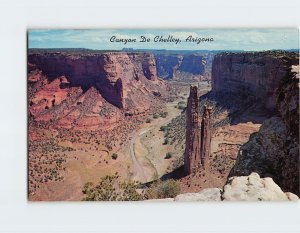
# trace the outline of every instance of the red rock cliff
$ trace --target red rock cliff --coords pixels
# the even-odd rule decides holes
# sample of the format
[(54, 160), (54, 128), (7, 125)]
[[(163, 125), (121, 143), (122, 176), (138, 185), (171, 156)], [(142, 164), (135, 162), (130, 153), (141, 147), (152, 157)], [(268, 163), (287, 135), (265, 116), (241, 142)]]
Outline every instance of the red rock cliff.
[(55, 125), (67, 128), (76, 127), (81, 129), (86, 128), (108, 127), (112, 124), (122, 121), (122, 116), (139, 114), (143, 114), (150, 109), (157, 108), (163, 103), (162, 99), (167, 93), (165, 82), (157, 78), (156, 72), (155, 61), (153, 55), (145, 53), (128, 53), (124, 52), (104, 53), (84, 53), (46, 52), (44, 53), (29, 53), (28, 58), (29, 112), (37, 121), (51, 122), (55, 122)]
[(213, 92), (234, 92), (240, 90), (247, 89), (264, 101), (267, 108), (272, 109), (276, 108), (276, 92), (282, 80), (288, 75), (290, 66), (298, 64), (297, 56), (295, 53), (279, 52), (246, 52), (244, 53), (224, 53), (215, 55), (212, 67), (212, 88)]
[(187, 104), (186, 115), (186, 145), (184, 159), (184, 167), (185, 171), (187, 174), (191, 174), (192, 170), (196, 167), (197, 167), (200, 161), (200, 150), (201, 146), (200, 135), (200, 128), (199, 109), (198, 90), (196, 86), (191, 86), (190, 89), (190, 93)]
[(153, 55), (144, 53), (140, 54), (114, 53), (90, 54), (77, 55), (61, 53), (57, 52), (58, 53), (51, 53), (41, 54), (37, 53), (28, 55), (28, 63), (33, 64), (51, 79), (54, 79), (60, 76), (65, 76), (69, 81), (71, 86), (80, 86), (85, 89), (95, 86), (103, 97), (107, 101), (120, 108), (126, 108), (125, 98), (127, 93), (131, 86), (135, 84), (141, 79), (143, 83), (143, 77), (152, 81), (157, 81), (157, 78), (155, 62)]
[(254, 171), (258, 173), (263, 177), (272, 177), (280, 186), (283, 190), (295, 193), (298, 195), (300, 194), (299, 185), (299, 66), (292, 66), (287, 76), (282, 81), (276, 93), (278, 115), (264, 121), (259, 131), (251, 136), (249, 141), (241, 147), (236, 163), (230, 173), (230, 176), (249, 174)]

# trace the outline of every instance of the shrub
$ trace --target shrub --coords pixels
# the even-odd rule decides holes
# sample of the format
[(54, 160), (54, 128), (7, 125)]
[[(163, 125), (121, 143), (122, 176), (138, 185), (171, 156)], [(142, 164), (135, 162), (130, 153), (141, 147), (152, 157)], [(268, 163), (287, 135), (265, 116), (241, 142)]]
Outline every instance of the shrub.
[(117, 153), (113, 153), (112, 155), (112, 159), (116, 160), (118, 156), (118, 154)]
[(167, 130), (168, 128), (168, 126), (161, 126), (160, 129), (160, 131), (164, 131), (163, 132)]
[(162, 181), (160, 180), (155, 182), (148, 188), (147, 192), (147, 196), (151, 199), (171, 198), (173, 198), (177, 196), (180, 192), (180, 187), (178, 183), (175, 180), (171, 179), (170, 180)]
[(101, 178), (98, 184), (94, 184), (90, 182), (86, 183), (83, 188), (82, 191), (85, 196), (82, 200), (85, 201), (135, 201), (142, 200), (143, 196), (137, 192), (137, 188), (141, 185), (137, 182), (127, 182), (118, 180), (121, 178), (117, 174), (109, 176), (106, 176)]
[(169, 142), (168, 138), (165, 138), (164, 143), (163, 141), (163, 145), (167, 145)]
[(153, 115), (154, 120), (155, 119), (159, 118), (160, 115), (156, 113), (156, 114)]
[(146, 121), (146, 123), (151, 123), (151, 119), (147, 118)]
[(165, 118), (167, 117), (168, 113), (169, 112), (161, 112), (159, 113), (160, 117)]
[(182, 105), (178, 105), (178, 107), (177, 108), (181, 110), (182, 110), (186, 108), (186, 106)]
[(172, 157), (172, 153), (171, 152), (167, 152), (165, 158), (166, 159), (170, 159)]
[(181, 110), (182, 110), (186, 108), (186, 103), (184, 101), (180, 101), (179, 103), (178, 101), (177, 108)]

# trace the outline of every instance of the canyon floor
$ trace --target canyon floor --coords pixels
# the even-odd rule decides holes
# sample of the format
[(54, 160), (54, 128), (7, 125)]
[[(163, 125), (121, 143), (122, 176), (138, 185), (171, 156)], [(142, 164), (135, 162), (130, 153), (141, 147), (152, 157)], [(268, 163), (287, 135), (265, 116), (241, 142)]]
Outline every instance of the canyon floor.
[[(55, 150), (55, 158), (62, 159), (61, 168), (59, 172), (61, 179), (43, 181), (38, 183), (38, 188), (28, 196), (30, 200), (68, 200), (73, 201), (82, 199), (82, 189), (85, 183), (90, 182), (97, 183), (102, 176), (118, 173), (124, 180), (133, 181), (139, 181), (143, 183), (154, 180), (164, 175), (168, 170), (173, 162), (182, 156), (183, 148), (176, 150), (173, 145), (168, 144), (164, 145), (164, 132), (159, 128), (166, 125), (173, 119), (182, 113), (182, 109), (177, 108), (179, 102), (185, 102), (188, 95), (189, 85), (186, 84), (177, 89), (177, 98), (171, 102), (167, 102), (161, 111), (166, 112), (165, 117), (154, 117), (153, 113), (145, 117), (144, 122), (127, 135), (126, 141), (122, 146), (112, 149), (117, 156), (116, 160), (112, 158), (112, 152), (107, 150), (104, 145), (94, 143), (94, 139), (90, 139), (90, 143), (86, 141), (74, 140), (77, 137), (75, 133), (69, 138), (58, 139), (57, 145), (68, 150)], [(43, 164), (44, 173), (50, 171), (50, 167), (45, 160), (53, 155), (47, 150), (44, 155), (41, 153), (33, 153)], [(44, 139), (58, 138), (58, 132), (54, 130), (44, 129), (35, 129), (43, 135)], [(172, 152), (172, 157), (168, 159), (165, 158), (167, 152)], [(150, 119), (148, 123), (145, 119)]]
[[(29, 200), (67, 200), (72, 201), (81, 200), (83, 196), (82, 189), (85, 183), (90, 182), (97, 183), (101, 177), (118, 173), (125, 181), (138, 181), (142, 183), (149, 183), (160, 178), (165, 179), (173, 178), (181, 185), (181, 193), (201, 191), (206, 188), (221, 188), (226, 182), (228, 175), (236, 160), (240, 146), (247, 142), (251, 134), (258, 131), (265, 117), (263, 112), (249, 110), (235, 118), (235, 122), (225, 124), (215, 128), (212, 138), (211, 154), (208, 166), (188, 176), (182, 176), (182, 164), (185, 145), (185, 115), (184, 108), (178, 108), (179, 104), (186, 103), (190, 83), (169, 83), (174, 86), (177, 91), (176, 98), (169, 102), (165, 102), (165, 106), (159, 111), (167, 113), (164, 117), (154, 117), (155, 114), (146, 115), (142, 123), (128, 134), (125, 143), (113, 149), (114, 154), (103, 145), (94, 143), (93, 136), (89, 134), (90, 142), (64, 139), (56, 145), (69, 150), (56, 151), (56, 158), (62, 159), (60, 175), (63, 179), (42, 181), (36, 190), (29, 195)], [(39, 129), (47, 139), (56, 138), (58, 133), (54, 130)], [(210, 92), (210, 85), (206, 82), (200, 82), (200, 96)], [(224, 109), (216, 114), (215, 121), (221, 121), (227, 118), (229, 113)], [(174, 141), (165, 143), (167, 133)], [(171, 130), (166, 132), (161, 127), (167, 127)], [(116, 159), (112, 158), (112, 154), (118, 155)], [(171, 154), (170, 158), (166, 158), (167, 153)], [(39, 154), (41, 160), (43, 155)], [(46, 167), (44, 171), (50, 170)]]

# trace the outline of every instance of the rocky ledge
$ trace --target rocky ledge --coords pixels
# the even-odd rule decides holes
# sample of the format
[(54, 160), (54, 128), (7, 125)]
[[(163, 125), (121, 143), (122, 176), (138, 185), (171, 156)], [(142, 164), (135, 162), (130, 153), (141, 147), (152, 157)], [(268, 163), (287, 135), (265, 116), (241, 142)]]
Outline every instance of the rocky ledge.
[(272, 178), (261, 178), (258, 174), (253, 172), (248, 176), (238, 176), (229, 178), (226, 185), (222, 189), (216, 188), (211, 188), (205, 189), (198, 193), (187, 193), (178, 195), (174, 198), (170, 198), (150, 201), (298, 201), (299, 197), (293, 193), (287, 192), (283, 192), (279, 186), (274, 182)]

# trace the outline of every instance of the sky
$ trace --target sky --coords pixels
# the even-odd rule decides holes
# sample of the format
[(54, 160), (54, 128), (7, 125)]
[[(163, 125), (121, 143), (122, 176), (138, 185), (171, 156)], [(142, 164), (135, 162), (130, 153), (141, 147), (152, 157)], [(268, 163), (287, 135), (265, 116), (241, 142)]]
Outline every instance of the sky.
[[(145, 49), (189, 50), (241, 50), (254, 51), (278, 49), (299, 49), (299, 33), (297, 28), (291, 28), (287, 29), (144, 29), (58, 29), (52, 29), (46, 30), (36, 29), (28, 30), (28, 48), (81, 48), (105, 50), (120, 50), (124, 48)], [(161, 35), (165, 40), (170, 36), (181, 41), (179, 44), (171, 41), (161, 42), (154, 42), (154, 39)], [(123, 39), (123, 42), (110, 42), (113, 36), (118, 39)], [(146, 42), (140, 42), (142, 35), (150, 40)], [(136, 39), (136, 42), (130, 42), (124, 43), (124, 39)], [(197, 42), (199, 38), (205, 38), (206, 41)], [(195, 41), (186, 41), (187, 38), (191, 38)]]

